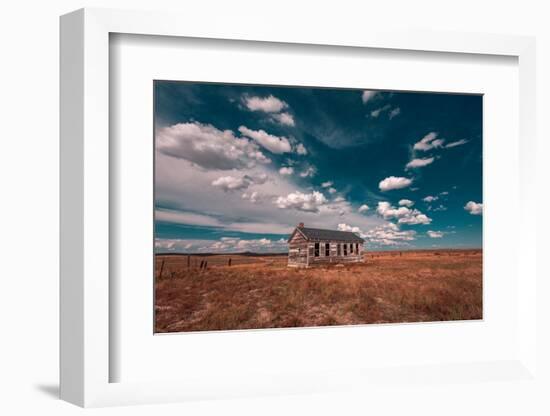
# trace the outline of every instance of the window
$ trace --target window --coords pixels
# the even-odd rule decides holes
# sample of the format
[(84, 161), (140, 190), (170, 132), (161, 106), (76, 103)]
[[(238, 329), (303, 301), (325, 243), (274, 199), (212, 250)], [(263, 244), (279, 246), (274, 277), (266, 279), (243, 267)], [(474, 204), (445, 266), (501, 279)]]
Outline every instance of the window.
[(347, 245), (345, 242), (343, 245), (343, 250), (344, 256), (347, 256)]
[(337, 256), (341, 256), (341, 245), (339, 242), (337, 245)]
[(314, 255), (315, 257), (319, 257), (319, 243), (315, 243)]
[(357, 242), (355, 245), (356, 254), (359, 254), (359, 246)]
[(325, 243), (325, 256), (330, 256), (330, 245), (329, 243)]
[(354, 250), (353, 252), (353, 243), (351, 243), (350, 246), (350, 254), (353, 254)]

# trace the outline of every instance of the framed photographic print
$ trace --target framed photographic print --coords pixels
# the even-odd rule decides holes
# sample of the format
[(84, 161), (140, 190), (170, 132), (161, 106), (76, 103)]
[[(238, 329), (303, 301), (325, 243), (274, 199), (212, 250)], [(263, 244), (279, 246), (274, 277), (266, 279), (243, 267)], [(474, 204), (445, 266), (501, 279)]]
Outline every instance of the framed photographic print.
[(414, 384), (447, 398), (457, 391), (443, 386), (461, 381), (463, 388), (497, 394), (491, 386), (504, 382), (511, 387), (537, 385), (534, 218), (528, 214), (532, 188), (528, 179), (534, 170), (534, 41), (530, 38), (469, 34), (343, 30), (333, 35), (314, 25), (306, 32), (291, 28), (283, 33), (267, 24), (242, 36), (220, 18), (213, 26), (172, 14), (85, 9), (61, 18), (61, 397), (82, 407), (286, 394), (369, 391), (373, 406), (382, 406), (389, 390), (406, 394)]
[(155, 332), (173, 332), (482, 319), (482, 95), (209, 83), (154, 80), (155, 140)]

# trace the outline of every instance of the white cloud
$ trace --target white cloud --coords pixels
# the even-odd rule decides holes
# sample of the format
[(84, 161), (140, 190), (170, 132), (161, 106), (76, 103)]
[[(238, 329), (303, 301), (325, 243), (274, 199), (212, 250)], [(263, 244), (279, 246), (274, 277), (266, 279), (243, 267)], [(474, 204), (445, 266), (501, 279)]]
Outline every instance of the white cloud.
[(413, 148), (416, 150), (427, 151), (435, 148), (439, 148), (443, 146), (444, 139), (437, 139), (438, 133), (434, 132), (430, 132), (425, 136), (418, 142), (414, 144)]
[(292, 167), (282, 167), (279, 169), (279, 173), (282, 175), (292, 175), (294, 172), (294, 168)]
[(414, 202), (410, 200), (406, 199), (401, 199), (398, 203), (400, 206), (411, 207), (414, 205)]
[(435, 231), (429, 230), (428, 232), (427, 230), (427, 235), (431, 238), (442, 238), (443, 236), (443, 232), (439, 231)]
[(338, 229), (339, 231), (343, 231), (350, 232), (358, 234), (363, 234), (359, 227), (353, 227), (347, 224), (343, 223), (339, 224), (338, 225)]
[(231, 191), (247, 189), (251, 184), (264, 184), (267, 180), (267, 174), (263, 174), (256, 177), (254, 177), (247, 175), (240, 177), (226, 176), (220, 177), (211, 182), (213, 186), (218, 187), (226, 192)]
[(387, 191), (391, 190), (404, 188), (409, 186), (413, 183), (412, 179), (401, 177), (390, 176), (386, 178), (379, 183), (379, 187), (381, 191)]
[(255, 96), (249, 97), (244, 97), (244, 101), (247, 108), (252, 111), (261, 111), (269, 113), (277, 113), (279, 112), (288, 106), (287, 103), (271, 95), (267, 97), (259, 97)]
[(274, 114), (271, 116), (274, 121), (283, 125), (291, 126), (295, 126), (295, 122), (293, 117), (292, 114), (285, 112), (277, 114)]
[(483, 208), (483, 204), (481, 203), (477, 203), (473, 201), (469, 201), (465, 206), (464, 209), (470, 213), (472, 215), (482, 215)]
[(445, 144), (445, 148), (450, 148), (460, 146), (464, 144), (468, 143), (468, 140), (462, 139), (457, 141), (449, 143), (446, 146)]
[[(157, 151), (157, 162), (155, 166), (157, 200), (171, 207), (174, 212), (161, 214), (165, 217), (170, 216), (168, 223), (213, 226), (221, 230), (273, 234), (288, 234), (297, 223), (304, 222), (313, 228), (329, 228), (336, 229), (338, 223), (347, 222), (365, 229), (381, 224), (384, 220), (376, 215), (365, 215), (357, 212), (357, 208), (345, 201), (337, 203), (331, 200), (318, 206), (318, 212), (279, 208), (275, 202), (279, 196), (286, 197), (289, 193), (300, 192), (307, 195), (316, 189), (309, 189), (309, 180), (301, 186), (293, 181), (294, 176), (285, 176), (274, 173), (272, 167), (259, 164), (253, 168), (239, 171), (223, 172), (216, 170), (204, 170), (188, 161), (167, 156)], [(240, 177), (245, 174), (255, 178), (267, 173), (270, 178), (263, 185), (253, 184), (246, 190), (229, 192), (224, 193), (210, 184), (221, 176), (231, 176)], [(295, 174), (301, 172), (306, 166), (301, 168), (294, 166)], [(339, 215), (341, 211), (345, 211), (345, 221)], [(324, 196), (329, 200), (329, 193), (323, 189)], [(247, 193), (247, 198), (242, 197), (243, 193)], [(253, 191), (258, 193), (253, 197)], [(249, 198), (257, 202), (252, 203)]]
[(299, 143), (296, 147), (295, 151), (296, 151), (297, 154), (302, 155), (306, 155), (308, 154), (307, 150), (303, 144), (301, 143)]
[(291, 146), (289, 140), (285, 137), (282, 136), (280, 137), (269, 134), (263, 130), (252, 130), (244, 126), (240, 126), (238, 130), (245, 136), (252, 138), (262, 146), (273, 153), (278, 154), (287, 153), (291, 152)]
[(392, 109), (389, 114), (389, 118), (390, 120), (397, 116), (401, 113), (401, 111), (399, 107), (395, 107), (397, 108)]
[(367, 211), (369, 210), (369, 206), (365, 204), (364, 204), (359, 207), (358, 212), (362, 213)]
[(245, 176), (239, 178), (230, 176), (225, 176), (217, 179), (212, 182), (212, 186), (218, 187), (225, 191), (228, 191), (246, 189), (250, 185), (251, 181)]
[(438, 196), (433, 196), (429, 195), (422, 199), (426, 202), (429, 203), (433, 202), (439, 199)]
[(345, 198), (341, 196), (339, 196), (335, 198), (334, 201), (335, 202), (344, 202), (345, 200)]
[(430, 224), (432, 220), (427, 216), (426, 215), (421, 213), (417, 210), (413, 210), (413, 213), (409, 216), (404, 217), (399, 219), (399, 223), (411, 225), (420, 225)]
[(408, 170), (414, 168), (418, 168), (426, 166), (430, 164), (434, 161), (434, 157), (429, 157), (431, 158), (416, 158), (407, 163), (405, 170)]
[(337, 192), (337, 190), (335, 188), (331, 187), (329, 188), (328, 189), (329, 194), (333, 194)]
[(393, 223), (387, 223), (376, 227), (359, 235), (369, 243), (377, 245), (392, 246), (405, 245), (410, 244), (407, 242), (415, 240), (416, 231), (412, 230), (408, 230), (404, 231), (400, 230), (399, 226)]
[(424, 214), (416, 209), (411, 209), (405, 206), (397, 208), (393, 206), (388, 202), (379, 202), (377, 208), (376, 212), (386, 220), (393, 219), (397, 219), (399, 223), (412, 225), (423, 224), (429, 224), (432, 220)]
[(314, 167), (310, 166), (300, 173), (300, 177), (304, 178), (308, 177), (312, 177), (316, 174), (316, 170)]
[(362, 94), (362, 100), (365, 104), (379, 94), (379, 92), (377, 91), (368, 90), (364, 90)]
[(333, 184), (333, 182), (331, 181), (327, 181), (325, 182), (324, 182), (320, 185), (324, 188), (328, 188), (332, 186)]
[(328, 201), (322, 193), (315, 191), (314, 192), (307, 194), (296, 191), (285, 196), (280, 196), (275, 200), (275, 204), (280, 208), (285, 209), (294, 209), (307, 212), (318, 212), (321, 205), (325, 204)]
[(446, 195), (449, 195), (449, 192), (447, 191), (443, 191), (438, 194), (444, 196)]
[(411, 210), (406, 207), (402, 207), (396, 208), (392, 206), (389, 202), (384, 201), (378, 203), (377, 209), (377, 213), (385, 219), (394, 219), (392, 218), (398, 219), (410, 214)]
[(269, 163), (270, 161), (259, 149), (258, 145), (244, 138), (236, 138), (231, 130), (222, 131), (209, 124), (193, 123), (182, 123), (162, 128), (156, 133), (156, 147), (159, 152), (169, 156), (190, 161), (206, 169), (216, 169), (225, 170), (248, 167), (252, 167), (257, 163)]

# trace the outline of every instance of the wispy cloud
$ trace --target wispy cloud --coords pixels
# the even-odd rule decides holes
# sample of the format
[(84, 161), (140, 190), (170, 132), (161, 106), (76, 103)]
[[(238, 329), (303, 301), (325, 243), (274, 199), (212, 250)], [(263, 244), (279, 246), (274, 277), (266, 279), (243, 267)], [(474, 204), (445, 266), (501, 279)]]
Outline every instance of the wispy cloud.
[(435, 159), (434, 157), (431, 157), (427, 158), (416, 158), (407, 163), (405, 170), (407, 170), (417, 168), (424, 167), (431, 164)]
[(468, 140), (462, 139), (460, 140), (446, 144), (445, 147), (446, 148), (451, 148), (463, 145), (469, 142)]
[(430, 132), (425, 136), (418, 142), (414, 144), (413, 148), (414, 150), (427, 151), (436, 148), (442, 147), (445, 140), (443, 139), (438, 139), (438, 133), (434, 132)]
[(250, 138), (254, 140), (258, 143), (263, 147), (273, 153), (278, 154), (287, 153), (291, 152), (291, 146), (289, 140), (285, 137), (281, 136), (281, 137), (269, 134), (263, 130), (254, 130), (250, 129), (245, 126), (240, 126), (238, 130), (241, 134)]

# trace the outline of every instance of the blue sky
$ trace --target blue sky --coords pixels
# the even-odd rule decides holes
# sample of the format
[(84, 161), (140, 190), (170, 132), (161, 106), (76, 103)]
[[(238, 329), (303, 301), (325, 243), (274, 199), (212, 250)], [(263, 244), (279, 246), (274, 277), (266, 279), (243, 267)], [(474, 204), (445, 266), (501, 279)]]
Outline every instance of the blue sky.
[(300, 221), (312, 227), (353, 231), (362, 236), (367, 250), (482, 247), (482, 97), (478, 95), (379, 91), (373, 90), (259, 86), (155, 81), (155, 243), (157, 252), (285, 252), (287, 236)]

